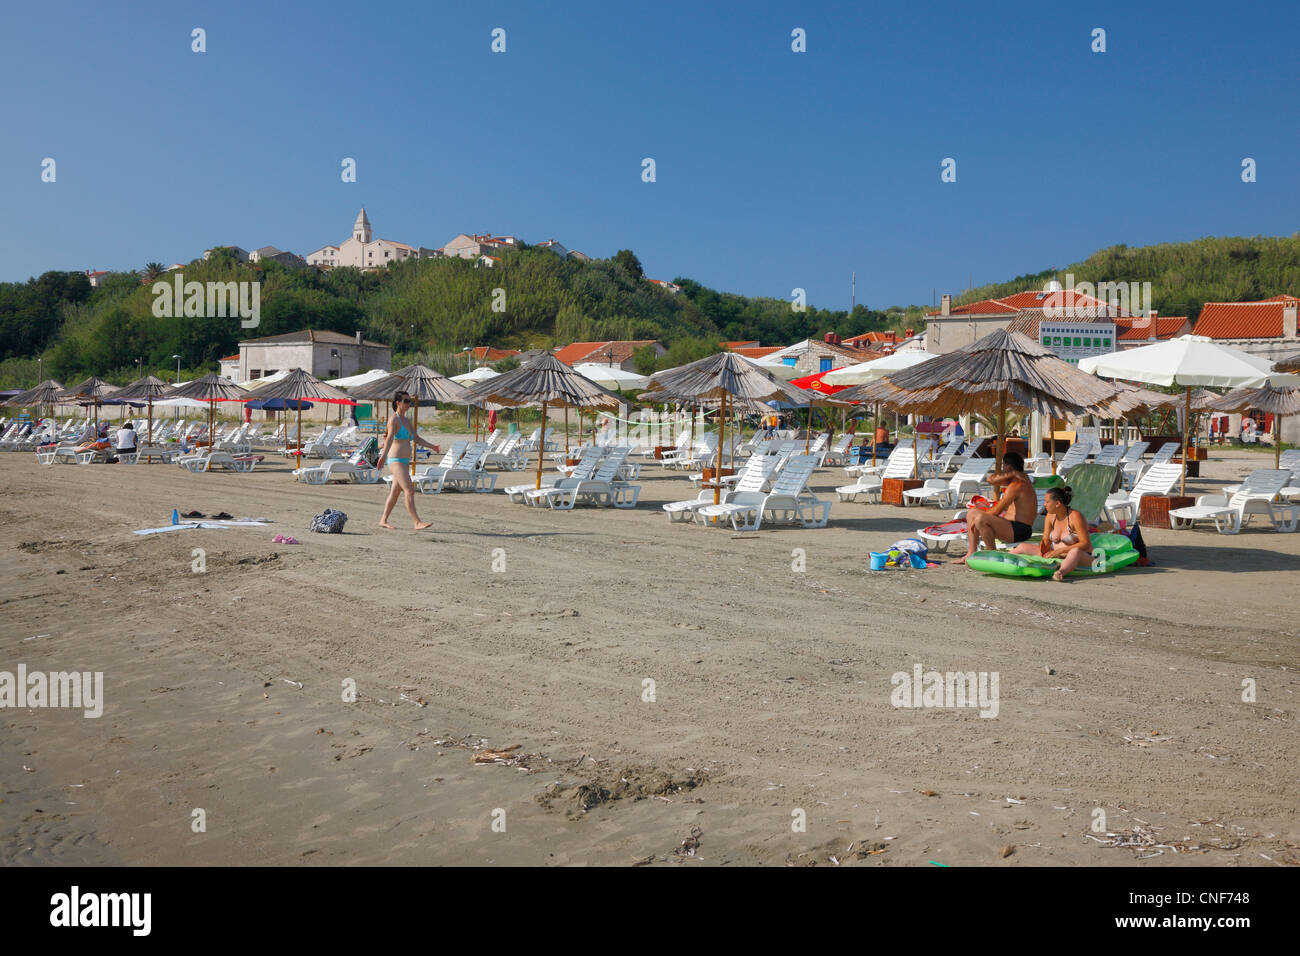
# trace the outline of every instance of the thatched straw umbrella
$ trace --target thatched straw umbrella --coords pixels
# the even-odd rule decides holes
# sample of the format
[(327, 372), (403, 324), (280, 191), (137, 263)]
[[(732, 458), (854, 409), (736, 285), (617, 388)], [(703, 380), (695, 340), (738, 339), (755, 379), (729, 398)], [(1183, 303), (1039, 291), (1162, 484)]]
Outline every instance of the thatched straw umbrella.
[(756, 364), (734, 353), (721, 352), (680, 367), (657, 373), (650, 379), (650, 391), (640, 397), (660, 400), (665, 396), (680, 401), (700, 402), (717, 399), (720, 403), (719, 423), (720, 427), (715, 470), (714, 490), (715, 504), (720, 501), (720, 477), (725, 436), (726, 413), (728, 400), (765, 402), (781, 400), (797, 405), (809, 404), (817, 397), (811, 393), (782, 381)]
[(176, 388), (166, 397), (171, 398), (183, 398), (207, 402), (209, 409), (207, 438), (210, 448), (213, 442), (214, 403), (220, 401), (246, 401), (259, 397), (256, 393), (248, 391), (229, 379), (223, 377), (216, 373), (210, 373)]
[[(425, 366), (417, 364), (405, 367), (387, 377), (353, 390), (352, 395), (360, 399), (390, 401), (398, 390), (407, 392), (413, 397), (412, 428), (413, 434), (418, 432), (418, 412), (421, 402), (430, 405), (445, 403), (464, 405), (474, 404), (468, 388)], [(418, 449), (413, 451), (410, 465), (411, 475), (414, 475)]]
[[(1116, 442), (1119, 442), (1118, 421), (1146, 416), (1161, 408), (1170, 408), (1177, 405), (1182, 399), (1178, 396), (1156, 392), (1128, 382), (1110, 382), (1117, 391), (1113, 397), (1089, 407), (1084, 411), (1100, 419), (1111, 419)], [(1052, 437), (1052, 449), (1053, 473), (1055, 473), (1055, 431)]]
[(36, 386), (19, 394), (4, 402), (3, 404), (16, 408), (52, 406), (57, 395), (64, 390), (64, 386), (55, 380), (50, 379), (42, 382)]
[[(1054, 353), (1020, 333), (997, 330), (966, 347), (896, 373), (883, 382), (886, 394), (892, 395), (895, 407), (906, 411), (938, 417), (972, 412), (996, 415), (996, 421), (1004, 423), (1008, 407), (1060, 417), (1075, 413), (1114, 396), (1117, 389), (1059, 359)], [(1001, 470), (1006, 435), (997, 435), (995, 469)], [(858, 388), (838, 394), (841, 399), (850, 400), (860, 397)], [(878, 386), (861, 386), (862, 390)]]
[(378, 413), (378, 403), (390, 403), (394, 393), (401, 387), (398, 376), (413, 366), (407, 366), (406, 368), (377, 380), (353, 387), (347, 387), (348, 394), (359, 401), (371, 401), (376, 403), (376, 410), (375, 419), (382, 421), (387, 417)]
[(550, 355), (544, 354), (529, 363), (482, 382), (469, 389), (469, 396), (476, 401), (486, 401), (510, 408), (541, 403), (542, 415), (535, 488), (540, 488), (547, 409), (553, 406), (615, 410), (626, 403), (625, 399), (590, 380)]
[(1209, 407), (1215, 410), (1233, 413), (1243, 413), (1251, 408), (1275, 415), (1275, 468), (1279, 468), (1281, 447), (1281, 417), (1300, 413), (1300, 386), (1276, 386), (1266, 382), (1262, 387), (1235, 389), (1220, 398)]
[(1300, 373), (1300, 352), (1296, 352), (1282, 357), (1277, 360), (1274, 367), (1274, 372), (1296, 373)]
[(86, 404), (94, 404), (94, 426), (98, 432), (98, 409), (101, 401), (115, 393), (119, 389), (97, 377), (93, 376), (76, 385), (57, 393), (53, 397), (54, 403), (62, 403), (71, 401)]
[[(281, 400), (286, 403), (293, 402), (297, 410), (298, 465), (301, 465), (302, 434), (301, 429), (301, 414), (303, 401), (355, 405), (357, 400), (341, 390), (318, 379), (300, 368), (295, 368), (282, 378), (251, 393), (249, 398), (259, 401)], [(288, 448), (288, 433), (286, 428), (286, 452)]]
[(166, 382), (152, 375), (146, 375), (141, 378), (123, 387), (113, 395), (114, 400), (131, 401), (145, 400), (147, 404), (148, 429), (146, 445), (152, 445), (152, 406), (154, 399), (169, 397), (174, 387)]

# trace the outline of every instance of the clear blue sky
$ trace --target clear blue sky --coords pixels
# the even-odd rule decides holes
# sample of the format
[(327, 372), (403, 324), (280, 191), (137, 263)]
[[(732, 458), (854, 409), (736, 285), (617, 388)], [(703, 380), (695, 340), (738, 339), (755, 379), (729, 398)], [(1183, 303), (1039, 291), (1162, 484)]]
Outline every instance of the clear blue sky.
[[(8, 5), (0, 41), (0, 280), (23, 279), (49, 269), (124, 269), (189, 260), (214, 244), (275, 245), (302, 254), (347, 237), (359, 206), (366, 206), (378, 237), (434, 247), (462, 232), (512, 233), (532, 242), (552, 237), (596, 257), (631, 247), (654, 278), (687, 276), (722, 290), (783, 297), (802, 286), (817, 307), (847, 308), (850, 270), (858, 271), (858, 301), (873, 306), (931, 302), (931, 295), (1075, 261), (1106, 245), (1188, 240), (1208, 235), (1288, 235), (1300, 228), (1299, 3), (1284, 3), (775, 3), (321, 3), (33, 3)], [(358, 183), (340, 182), (342, 158), (357, 159)], [(1242, 157), (1258, 161), (1258, 182), (1241, 183)], [(957, 159), (957, 183), (939, 181), (944, 157)], [(191, 53), (192, 28), (207, 30), (207, 53)], [(57, 183), (39, 181), (44, 157), (57, 161)], [(657, 183), (641, 182), (642, 158), (656, 159)], [(1106, 29), (1107, 53), (1089, 50), (1094, 27)], [(790, 51), (795, 27), (807, 30), (807, 53)], [(489, 50), (495, 27), (507, 30), (505, 54)]]

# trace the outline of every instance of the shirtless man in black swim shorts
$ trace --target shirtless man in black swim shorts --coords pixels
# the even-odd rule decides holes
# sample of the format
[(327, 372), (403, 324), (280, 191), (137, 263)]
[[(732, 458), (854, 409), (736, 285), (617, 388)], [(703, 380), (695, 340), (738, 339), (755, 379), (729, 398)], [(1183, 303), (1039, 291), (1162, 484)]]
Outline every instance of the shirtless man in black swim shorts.
[(988, 512), (973, 507), (967, 510), (968, 546), (967, 554), (954, 563), (962, 564), (979, 549), (990, 550), (996, 548), (996, 542), (1020, 543), (1032, 536), (1032, 525), (1038, 509), (1037, 498), (1031, 479), (1023, 472), (1024, 464), (1022, 456), (1015, 452), (1007, 452), (1003, 457), (1003, 470), (986, 479), (992, 486), (1004, 488), (997, 502)]

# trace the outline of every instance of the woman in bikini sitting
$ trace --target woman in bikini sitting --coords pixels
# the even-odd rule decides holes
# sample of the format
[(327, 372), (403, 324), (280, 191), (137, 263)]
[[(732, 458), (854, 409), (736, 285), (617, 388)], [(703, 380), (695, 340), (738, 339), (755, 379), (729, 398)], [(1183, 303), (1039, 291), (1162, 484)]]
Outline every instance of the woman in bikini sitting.
[(1026, 541), (1032, 535), (1032, 525), (1037, 512), (1037, 498), (1031, 479), (1025, 474), (1023, 457), (1015, 452), (1007, 452), (1003, 457), (1003, 470), (988, 477), (987, 481), (995, 487), (1004, 486), (997, 503), (987, 511), (972, 507), (966, 513), (968, 544), (967, 554), (953, 563), (962, 564), (980, 548), (995, 549), (997, 541), (1017, 544)]
[[(389, 466), (392, 479), (391, 486), (379, 525), (384, 528), (394, 529), (389, 520), (399, 495), (404, 495), (406, 508), (412, 518), (417, 531), (429, 528), (431, 523), (421, 521), (416, 510), (414, 499), (414, 490), (409, 468), (414, 456), (414, 446), (422, 445), (436, 452), (438, 447), (420, 438), (404, 417), (412, 402), (411, 396), (404, 391), (398, 391), (394, 397), (394, 413), (390, 417), (381, 453), (377, 462), (377, 468), (382, 470), (386, 462)], [(390, 450), (394, 457), (389, 458)]]
[(1039, 554), (1044, 557), (1062, 559), (1061, 567), (1052, 575), (1054, 580), (1060, 582), (1084, 560), (1092, 561), (1091, 542), (1087, 523), (1080, 511), (1071, 509), (1072, 489), (1066, 487), (1048, 489), (1045, 498), (1047, 516), (1041, 541), (1038, 545), (1026, 542), (1013, 550), (1017, 554)]

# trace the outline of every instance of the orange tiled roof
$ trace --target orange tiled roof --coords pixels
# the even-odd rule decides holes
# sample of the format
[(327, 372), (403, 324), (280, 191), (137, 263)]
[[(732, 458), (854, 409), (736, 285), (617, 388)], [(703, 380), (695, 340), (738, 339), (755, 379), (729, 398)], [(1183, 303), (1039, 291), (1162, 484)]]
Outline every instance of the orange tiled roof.
[(728, 350), (743, 357), (751, 359), (758, 359), (771, 354), (781, 351), (783, 347), (776, 346), (768, 347), (747, 347), (741, 346), (729, 348)]
[[(989, 299), (950, 308), (950, 316), (1011, 314), (1025, 309), (1068, 308), (1079, 310), (1096, 310), (1100, 308), (1109, 308), (1109, 303), (1095, 297), (1069, 290), (1053, 293), (1036, 290), (1029, 290), (996, 299)], [(940, 311), (931, 311), (927, 317), (941, 317)]]
[(1205, 304), (1195, 325), (1194, 334), (1223, 339), (1280, 338), (1283, 333), (1283, 311), (1286, 306), (1300, 306), (1300, 299), (1284, 294), (1260, 301), (1228, 303), (1214, 302)]
[[(1150, 339), (1150, 325), (1140, 318), (1120, 318), (1115, 320), (1118, 341), (1146, 341)], [(1168, 340), (1182, 334), (1188, 322), (1187, 316), (1157, 316), (1155, 322), (1156, 340)]]
[(520, 354), (519, 350), (508, 350), (498, 349), (494, 347), (476, 347), (471, 350), (471, 354), (473, 358), (481, 361), (496, 361)]
[[(990, 299), (958, 306), (953, 306), (950, 311), (950, 315), (991, 314), (1012, 314), (1018, 309), (1007, 305), (1000, 300)], [(933, 311), (927, 316), (938, 317), (942, 314), (938, 311)]]
[(735, 341), (726, 341), (719, 344), (725, 350), (734, 350), (738, 348), (757, 348), (761, 346), (759, 340), (739, 340)]
[(871, 331), (860, 335), (851, 337), (843, 340), (843, 344), (852, 344), (856, 345), (863, 342), (878, 343), (887, 343), (892, 344), (896, 342), (898, 336), (893, 331), (889, 332)]
[(616, 341), (573, 343), (557, 350), (553, 353), (556, 359), (566, 364), (573, 365), (585, 362), (592, 362), (606, 364), (610, 362), (611, 351), (614, 363), (620, 363), (628, 360), (636, 349), (656, 344), (656, 340), (625, 340)]

